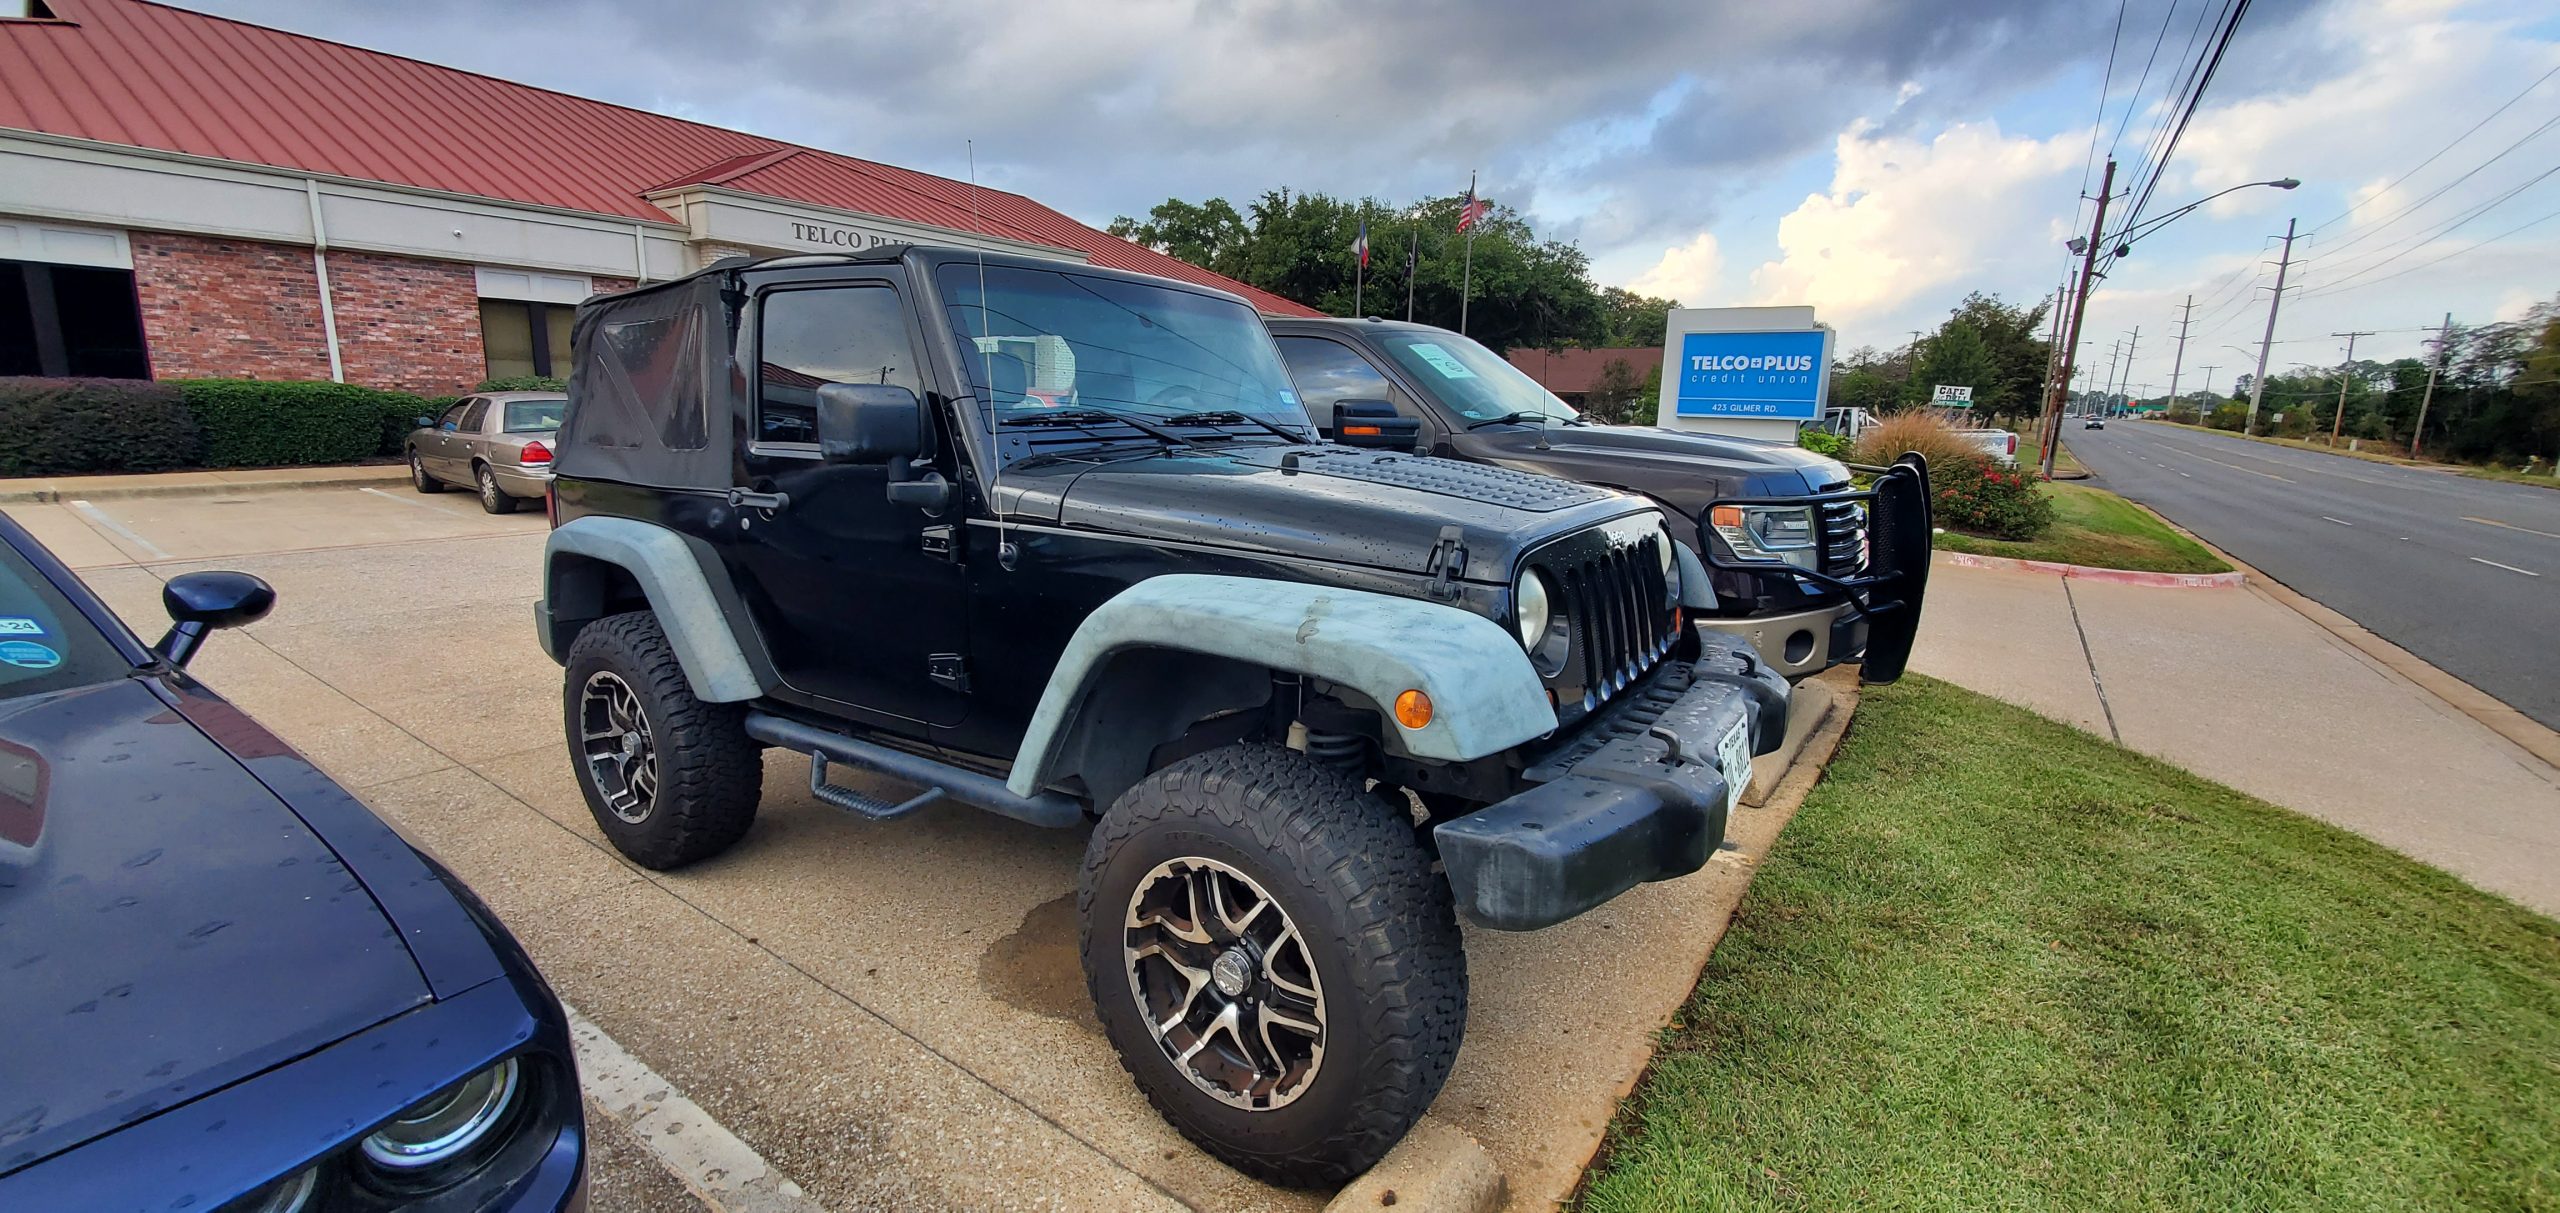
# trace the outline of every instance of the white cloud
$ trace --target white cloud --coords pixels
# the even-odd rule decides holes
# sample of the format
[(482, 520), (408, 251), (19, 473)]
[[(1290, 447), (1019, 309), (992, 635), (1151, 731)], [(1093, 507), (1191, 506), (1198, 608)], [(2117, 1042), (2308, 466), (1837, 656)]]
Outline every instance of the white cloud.
[(1763, 304), (1810, 304), (1853, 345), (1891, 340), (1914, 312), (1937, 313), (1963, 291), (2033, 281), (2058, 262), (2058, 249), (2086, 136), (2072, 131), (2046, 139), (2005, 137), (1993, 122), (1952, 125), (1931, 139), (1877, 136), (1861, 121), (1837, 137), (1835, 173), (1828, 191), (1810, 195), (1778, 223), (1779, 256), (1751, 272), (1751, 298)]
[(1627, 289), (1646, 295), (1675, 299), (1690, 307), (1716, 306), (1720, 300), (1723, 258), (1717, 237), (1711, 232), (1702, 232), (1686, 244), (1666, 249), (1652, 267), (1627, 283)]

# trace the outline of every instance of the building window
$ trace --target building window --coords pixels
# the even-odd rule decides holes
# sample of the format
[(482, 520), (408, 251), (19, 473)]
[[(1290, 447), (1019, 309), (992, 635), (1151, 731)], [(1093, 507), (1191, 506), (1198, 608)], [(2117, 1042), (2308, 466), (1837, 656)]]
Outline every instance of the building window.
[(567, 305), (482, 298), (480, 308), (487, 377), (493, 380), (536, 376), (567, 377), (571, 366), (570, 337), (575, 308)]
[(134, 275), (130, 270), (33, 262), (0, 260), (0, 375), (68, 376), (142, 379), (150, 377)]

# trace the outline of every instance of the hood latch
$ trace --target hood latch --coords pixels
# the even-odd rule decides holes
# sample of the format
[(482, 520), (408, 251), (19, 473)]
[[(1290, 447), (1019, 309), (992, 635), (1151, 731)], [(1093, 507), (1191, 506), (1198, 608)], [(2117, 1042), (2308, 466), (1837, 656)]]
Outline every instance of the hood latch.
[(1448, 525), (1441, 528), (1438, 538), (1427, 559), (1425, 571), (1432, 579), (1428, 595), (1435, 600), (1454, 601), (1460, 596), (1457, 583), (1463, 573), (1467, 560), (1467, 551), (1464, 545), (1462, 528), (1456, 525)]

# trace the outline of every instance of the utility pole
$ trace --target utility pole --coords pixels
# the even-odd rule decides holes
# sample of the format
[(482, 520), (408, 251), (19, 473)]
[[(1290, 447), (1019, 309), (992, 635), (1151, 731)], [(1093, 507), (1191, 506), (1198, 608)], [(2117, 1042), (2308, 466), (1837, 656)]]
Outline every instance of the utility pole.
[(2268, 318), (2260, 349), (2253, 381), (2249, 409), (2244, 427), (2244, 435), (2254, 435), (2262, 398), (2266, 368), (2290, 259), (2290, 249), (2295, 237), (2296, 220), (2289, 219), (2279, 266), (2279, 275), (2271, 298)]
[[(2204, 385), (2201, 393), (2209, 400), (2212, 395), (2210, 385), (2212, 381), (2213, 373), (2219, 366), (2207, 364), (2201, 367), (2204, 373)], [(2198, 412), (2200, 425), (2204, 416), (2202, 408), (2202, 402), (2200, 402)]]
[(2047, 373), (2042, 391), (2048, 396), (2053, 390), (2061, 363), (2060, 353), (2061, 318), (2066, 308), (2072, 285), (2068, 268), (2054, 298), (2054, 305), (2049, 318), (2048, 349), (2049, 353)]
[[(2133, 385), (2130, 378), (2135, 364), (2135, 357), (2139, 341), (2139, 329), (2137, 325), (2131, 334), (2126, 353), (2122, 380), (2118, 386), (2118, 395), (2125, 394), (2123, 390)], [(2114, 403), (2111, 399), (2108, 407), (2113, 408)]]
[(2333, 338), (2341, 336), (2347, 339), (2346, 355), (2341, 370), (2341, 386), (2337, 407), (2333, 415), (2332, 448), (2336, 446), (2342, 433), (2343, 414), (2353, 369), (2353, 351), (2356, 340), (2363, 335), (2376, 335), (2371, 331), (2356, 331), (2344, 333), (2332, 333)]
[(2104, 223), (2117, 164), (2112, 157), (2107, 162), (2087, 242), (2082, 251), (2082, 263), (2078, 279), (2080, 287), (2073, 301), (2071, 319), (2064, 354), (2064, 367), (2057, 389), (2045, 402), (2039, 461), (2042, 475), (2050, 479), (2053, 473), (2060, 426), (2060, 411), (2072, 374), (2088, 299), (2094, 290), (2094, 261), (2104, 236)]
[(2176, 404), (2178, 394), (2177, 389), (2183, 358), (2183, 349), (2186, 342), (2193, 303), (2193, 295), (2189, 294), (2183, 307), (2176, 355), (2174, 359), (2168, 398), (2168, 403), (2171, 408)]
[(2418, 458), (2422, 443), (2424, 423), (2440, 371), (2449, 357), (2451, 314), (2447, 312), (2437, 345), (2436, 358), (2430, 366), (2427, 384), (2411, 440), (2410, 452), (2411, 458)]

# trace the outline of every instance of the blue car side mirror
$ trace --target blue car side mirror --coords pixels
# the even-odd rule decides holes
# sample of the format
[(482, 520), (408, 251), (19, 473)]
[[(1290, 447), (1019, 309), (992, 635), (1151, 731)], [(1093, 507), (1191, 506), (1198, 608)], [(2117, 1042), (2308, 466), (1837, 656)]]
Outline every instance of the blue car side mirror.
[(271, 585), (254, 575), (233, 571), (203, 571), (178, 575), (165, 584), (162, 595), (163, 605), (174, 623), (154, 649), (173, 666), (184, 667), (211, 630), (243, 626), (263, 618), (271, 611), (277, 597)]

